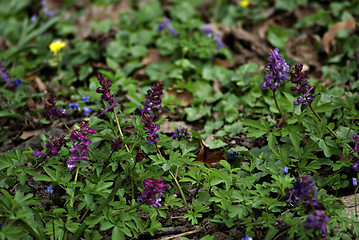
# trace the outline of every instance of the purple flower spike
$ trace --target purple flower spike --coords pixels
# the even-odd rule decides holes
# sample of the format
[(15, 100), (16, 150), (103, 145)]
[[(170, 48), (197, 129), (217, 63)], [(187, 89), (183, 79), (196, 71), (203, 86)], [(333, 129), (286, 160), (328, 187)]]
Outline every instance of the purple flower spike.
[(299, 96), (293, 103), (293, 105), (297, 105), (301, 104), (310, 103), (314, 101), (316, 96), (319, 94), (313, 95), (309, 93), (313, 90), (314, 87), (311, 87), (307, 92)]
[(155, 83), (154, 83), (152, 88), (147, 91), (147, 95), (145, 97), (145, 102), (141, 104), (145, 105), (144, 106), (144, 108), (141, 113), (141, 114), (148, 113), (154, 109), (160, 109), (160, 106), (162, 102), (162, 99), (160, 99), (164, 96), (163, 91), (164, 84), (160, 83), (162, 82), (157, 82)]
[(157, 208), (163, 206), (159, 203), (161, 200), (162, 194), (166, 187), (166, 184), (161, 183), (165, 180), (163, 178), (157, 179), (152, 178), (148, 178), (143, 181), (143, 186), (144, 184), (145, 188), (142, 192), (142, 196), (137, 197), (137, 201), (141, 202), (144, 201), (148, 204), (152, 204), (153, 207), (157, 209)]
[(188, 135), (188, 131), (187, 127), (186, 127), (182, 125), (177, 125), (175, 129), (174, 133), (172, 137), (172, 139), (175, 139), (180, 137), (184, 137)]
[(309, 215), (306, 219), (306, 223), (305, 228), (306, 230), (313, 229), (317, 229), (321, 231), (321, 235), (326, 238), (327, 234), (326, 224), (330, 219), (326, 214), (324, 211), (319, 210), (315, 210), (312, 215)]
[(268, 57), (269, 64), (268, 62), (265, 66), (265, 68), (268, 69), (268, 75), (264, 76), (265, 80), (261, 84), (261, 88), (264, 89), (269, 88), (273, 91), (276, 91), (278, 87), (279, 86), (283, 84), (285, 80), (287, 80), (289, 76), (288, 74), (289, 70), (289, 66), (286, 63), (284, 59), (279, 56), (279, 50), (280, 49), (276, 48), (273, 50), (269, 49), (272, 53), (272, 55)]
[(57, 108), (56, 103), (54, 100), (54, 96), (50, 96), (47, 100), (48, 103), (45, 104), (45, 107), (44, 107), (48, 114), (49, 116), (50, 114), (50, 120), (52, 121), (54, 117), (59, 117), (59, 118), (68, 113), (68, 111), (65, 111), (63, 108), (59, 109)]
[(173, 36), (177, 36), (178, 34), (175, 29), (171, 26), (170, 22), (171, 20), (167, 18), (163, 19), (162, 21), (158, 26), (159, 33), (160, 32), (161, 32), (167, 27), (171, 32)]
[(115, 106), (119, 106), (119, 104), (114, 102), (113, 98), (115, 95), (116, 94), (111, 94), (110, 85), (111, 87), (111, 82), (110, 80), (106, 80), (104, 76), (100, 74), (98, 74), (98, 80), (101, 86), (102, 87), (97, 88), (96, 92), (102, 94), (101, 98), (103, 101), (107, 101), (110, 105), (109, 107), (102, 107), (104, 111), (103, 111), (101, 115), (105, 113), (110, 110), (112, 110)]
[(34, 157), (39, 157), (43, 159), (47, 158), (45, 157), (50, 157), (59, 156), (59, 152), (64, 145), (71, 140), (69, 139), (64, 139), (65, 137), (64, 135), (60, 136), (59, 134), (56, 134), (55, 138), (50, 141), (49, 140), (46, 144), (46, 153), (44, 153), (40, 152), (37, 148), (35, 148), (33, 153), (30, 154)]

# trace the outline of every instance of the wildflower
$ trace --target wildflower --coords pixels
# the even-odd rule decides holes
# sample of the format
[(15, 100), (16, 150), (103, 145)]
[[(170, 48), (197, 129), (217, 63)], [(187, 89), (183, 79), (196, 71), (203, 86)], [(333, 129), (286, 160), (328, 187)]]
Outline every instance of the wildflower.
[(47, 1), (48, 0), (42, 0), (41, 3), (42, 6), (45, 6)]
[(289, 189), (287, 193), (289, 196), (287, 202), (296, 205), (303, 200), (306, 200), (305, 204), (309, 206), (309, 205), (312, 206), (321, 207), (321, 205), (316, 199), (316, 189), (315, 182), (309, 178), (311, 176), (309, 175), (308, 175), (304, 177), (302, 176), (298, 176), (297, 179), (296, 183)]
[(250, 1), (248, 0), (241, 0), (239, 3), (240, 6), (244, 8), (248, 7), (250, 3)]
[(0, 228), (4, 227), (3, 226), (3, 223), (0, 222)]
[(35, 15), (32, 16), (30, 20), (33, 24), (36, 20), (37, 18), (37, 17), (36, 13)]
[(162, 99), (160, 99), (164, 96), (163, 91), (164, 84), (161, 83), (161, 82), (158, 82), (154, 83), (152, 88), (147, 91), (147, 95), (145, 97), (145, 101), (144, 103), (142, 102), (143, 106), (144, 104), (144, 109), (142, 110), (141, 114), (148, 113), (154, 109), (160, 109), (160, 106), (162, 102)]
[(358, 161), (352, 165), (352, 168), (357, 171), (358, 171), (359, 165), (359, 161)]
[(228, 151), (229, 158), (234, 159), (232, 158), (236, 158), (240, 155), (238, 153), (234, 151), (230, 151), (229, 153)]
[(327, 235), (326, 224), (330, 219), (326, 214), (324, 211), (319, 210), (315, 210), (312, 215), (309, 215), (306, 219), (306, 223), (305, 228), (306, 230), (313, 229), (317, 229), (321, 230), (321, 234), (324, 238)]
[(83, 107), (83, 112), (85, 116), (88, 116), (89, 113), (93, 111), (91, 109), (87, 107)]
[(142, 150), (139, 149), (137, 152), (136, 156), (135, 157), (136, 162), (140, 162), (146, 157), (146, 153)]
[(284, 174), (288, 174), (288, 167), (284, 167), (284, 171), (283, 169), (284, 173)]
[(81, 100), (88, 102), (89, 102), (90, 97), (88, 96), (83, 96), (85, 97), (81, 97)]
[(171, 20), (167, 18), (163, 19), (162, 21), (158, 26), (159, 33), (160, 32), (161, 32), (167, 27), (171, 32), (173, 36), (177, 36), (178, 34), (175, 29), (171, 26), (170, 22)]
[(121, 138), (116, 138), (112, 140), (110, 140), (111, 146), (111, 151), (114, 151), (115, 152), (122, 148), (124, 144)]
[(19, 85), (23, 84), (22, 83), (22, 80), (18, 79), (14, 79), (14, 81), (11, 80), (9, 73), (6, 68), (4, 62), (0, 61), (0, 79), (2, 79), (6, 81), (9, 85), (10, 87), (14, 86), (17, 89)]
[(115, 94), (111, 94), (110, 85), (111, 87), (111, 81), (109, 80), (105, 80), (105, 78), (103, 75), (99, 74), (98, 74), (97, 78), (101, 86), (102, 87), (97, 88), (96, 92), (98, 93), (102, 93), (101, 99), (104, 101), (106, 101), (111, 105), (108, 107), (102, 107), (104, 111), (103, 111), (101, 115), (105, 113), (109, 110), (113, 109), (115, 106), (119, 106), (119, 104), (118, 103), (114, 103), (113, 96), (114, 98)]
[(75, 104), (69, 104), (69, 105), (70, 110), (71, 114), (73, 109), (76, 110), (80, 111), (80, 108), (78, 103), (73, 103)]
[(45, 192), (49, 194), (53, 194), (54, 193), (54, 189), (50, 186), (48, 186), (45, 191)]
[(62, 41), (55, 41), (53, 42), (49, 45), (50, 51), (54, 53), (54, 54), (58, 54), (56, 53), (59, 51), (64, 47), (65, 47), (66, 43)]
[(222, 40), (217, 34), (213, 33), (213, 32), (210, 26), (208, 25), (204, 25), (203, 29), (204, 35), (205, 33), (208, 37), (209, 38), (213, 37), (216, 41), (216, 46), (217, 50), (220, 50), (220, 48), (224, 48), (225, 46), (225, 45), (222, 41)]
[(357, 178), (353, 177), (352, 180), (353, 187), (354, 185), (355, 187), (358, 186)]
[(279, 50), (280, 49), (276, 48), (273, 50), (269, 49), (272, 53), (272, 55), (268, 57), (268, 61), (270, 62), (265, 65), (266, 66), (264, 67), (268, 69), (268, 75), (264, 75), (265, 82), (264, 80), (261, 84), (261, 89), (265, 89), (269, 87), (272, 91), (276, 91), (278, 87), (278, 86), (283, 84), (285, 80), (287, 80), (289, 76), (288, 74), (289, 70), (289, 66), (286, 64), (284, 59), (279, 56)]
[(44, 10), (43, 8), (43, 13), (48, 16), (51, 17), (55, 16), (56, 14), (56, 13), (45, 8)]
[(311, 87), (307, 92), (301, 95), (296, 99), (298, 100), (293, 101), (293, 105), (297, 105), (306, 103), (310, 103), (314, 101), (316, 96), (319, 94), (314, 95), (310, 94), (309, 94), (314, 87)]
[(13, 81), (12, 84), (9, 86), (14, 86), (16, 90), (19, 86), (20, 85), (22, 84), (22, 80), (20, 79), (14, 79), (14, 83)]
[(56, 103), (54, 100), (54, 96), (52, 94), (47, 100), (47, 102), (44, 107), (47, 112), (48, 115), (50, 115), (50, 120), (52, 121), (54, 117), (61, 117), (69, 112), (67, 110), (66, 112), (63, 108), (59, 109), (57, 108)]
[(90, 145), (92, 141), (88, 139), (87, 134), (93, 134), (97, 131), (91, 128), (88, 128), (89, 124), (90, 123), (87, 123), (81, 122), (81, 129), (74, 131), (71, 132), (70, 138), (73, 142), (72, 148), (68, 150), (71, 154), (71, 155), (70, 159), (66, 161), (67, 165), (70, 169), (70, 173), (72, 170), (76, 165), (79, 160), (89, 160), (89, 156), (84, 156), (89, 152), (90, 148)]
[(353, 152), (358, 153), (359, 153), (359, 135), (353, 135), (353, 139), (355, 142), (355, 147), (349, 150), (350, 153), (355, 153)]
[(142, 196), (137, 197), (137, 201), (141, 202), (144, 201), (148, 204), (152, 204), (153, 207), (157, 209), (157, 208), (163, 206), (159, 203), (161, 200), (162, 194), (166, 187), (166, 184), (161, 183), (165, 180), (163, 178), (157, 179), (152, 178), (148, 178), (143, 181), (143, 186), (144, 184), (145, 188), (142, 192)]
[(178, 138), (182, 136), (185, 137), (183, 136), (187, 136), (188, 132), (188, 130), (185, 126), (181, 125), (177, 125), (175, 129), (174, 133), (172, 137), (172, 139), (174, 139)]
[(38, 157), (42, 158), (58, 156), (59, 155), (59, 151), (61, 151), (62, 146), (64, 146), (68, 141), (69, 143), (70, 139), (64, 139), (65, 137), (65, 135), (60, 136), (59, 134), (56, 134), (54, 139), (51, 140), (53, 141), (48, 141), (46, 144), (46, 153), (44, 153), (40, 152), (37, 148), (35, 148), (33, 153), (30, 154), (34, 157)]
[(246, 235), (245, 237), (241, 238), (241, 240), (252, 240), (254, 239)]

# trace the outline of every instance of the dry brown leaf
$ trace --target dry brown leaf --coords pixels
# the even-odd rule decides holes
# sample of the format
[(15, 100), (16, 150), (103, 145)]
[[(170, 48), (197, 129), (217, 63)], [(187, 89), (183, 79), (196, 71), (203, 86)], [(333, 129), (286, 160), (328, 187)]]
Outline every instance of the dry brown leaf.
[(330, 51), (330, 47), (335, 45), (335, 39), (337, 35), (339, 30), (347, 29), (350, 35), (355, 29), (356, 27), (356, 22), (354, 18), (352, 17), (344, 21), (339, 22), (335, 24), (323, 35), (322, 42), (322, 47), (325, 52), (329, 55), (330, 55), (331, 49)]
[(39, 92), (46, 92), (47, 88), (46, 86), (39, 77), (36, 77), (32, 79), (32, 83), (35, 88), (38, 89)]
[(32, 97), (29, 97), (28, 99), (27, 97), (26, 104), (29, 108), (31, 111), (37, 110), (36, 109), (36, 104), (33, 100)]
[(211, 167), (211, 165), (220, 161), (221, 160), (226, 160), (225, 154), (223, 152), (216, 150), (210, 150), (208, 146), (207, 147), (203, 140), (200, 141), (201, 148), (199, 153), (195, 160), (195, 161), (199, 161), (204, 163), (207, 167)]
[(168, 94), (174, 95), (176, 100), (180, 100), (181, 104), (181, 106), (185, 106), (184, 107), (188, 106), (192, 103), (194, 99), (192, 95), (193, 94), (186, 90), (182, 90), (173, 88), (169, 88), (165, 90)]
[(169, 121), (167, 122), (166, 122), (160, 125), (160, 132), (163, 133), (168, 134), (172, 134), (174, 133), (174, 129), (173, 126), (176, 125), (181, 125), (185, 126), (189, 129), (190, 129), (188, 125), (187, 126), (186, 122), (182, 121)]
[(35, 136), (39, 134), (40, 134), (41, 131), (39, 130), (35, 130), (31, 131), (24, 131), (20, 137), (20, 139), (23, 139), (24, 140), (30, 137)]
[(147, 56), (145, 56), (142, 60), (142, 64), (145, 66), (155, 63), (161, 60), (161, 54), (160, 56), (159, 51), (156, 47), (156, 49), (149, 49)]

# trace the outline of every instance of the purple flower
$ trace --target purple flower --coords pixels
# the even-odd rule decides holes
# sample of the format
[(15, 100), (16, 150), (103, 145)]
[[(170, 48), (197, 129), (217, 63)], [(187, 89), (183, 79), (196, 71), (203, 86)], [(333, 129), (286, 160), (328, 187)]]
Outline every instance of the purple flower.
[(212, 29), (211, 29), (210, 25), (204, 25), (203, 28), (204, 35), (205, 34), (209, 37), (207, 38), (211, 38), (213, 35)]
[(298, 176), (297, 179), (296, 183), (288, 190), (289, 198), (286, 202), (296, 205), (303, 200), (306, 200), (305, 204), (307, 205), (320, 207), (322, 205), (316, 201), (316, 188), (315, 183), (314, 181), (310, 179), (310, 175), (308, 175), (304, 177), (302, 176)]
[(289, 66), (286, 64), (284, 59), (279, 56), (279, 50), (280, 49), (276, 48), (273, 50), (269, 49), (272, 53), (272, 55), (268, 57), (268, 61), (270, 62), (265, 65), (265, 68), (269, 69), (268, 70), (268, 75), (264, 75), (265, 82), (264, 80), (261, 84), (261, 89), (265, 89), (269, 87), (272, 91), (276, 91), (278, 87), (278, 86), (283, 84), (285, 80), (287, 80), (289, 76), (288, 74), (289, 70)]
[(161, 82), (157, 82), (153, 84), (152, 88), (147, 91), (147, 95), (145, 97), (145, 102), (142, 102), (143, 106), (144, 104), (144, 108), (141, 113), (141, 114), (148, 113), (154, 109), (160, 109), (160, 106), (162, 102), (162, 99), (160, 99), (164, 96), (163, 91), (164, 84), (161, 83)]
[(229, 158), (232, 159), (239, 157), (239, 154), (238, 153), (234, 151), (230, 151), (229, 153), (228, 151)]
[(13, 81), (12, 84), (9, 86), (14, 86), (16, 90), (19, 86), (20, 85), (22, 84), (22, 80), (20, 79), (14, 79), (14, 83)]
[(166, 184), (161, 183), (165, 180), (163, 178), (157, 179), (152, 178), (148, 178), (143, 181), (143, 186), (144, 184), (145, 188), (142, 192), (141, 196), (137, 197), (137, 201), (141, 202), (144, 201), (148, 204), (152, 204), (154, 208), (158, 209), (157, 208), (163, 206), (159, 203), (161, 200), (162, 194), (166, 187)]
[(188, 135), (188, 130), (185, 126), (181, 125), (177, 125), (175, 129), (174, 133), (172, 137), (172, 139), (175, 139), (181, 137), (181, 136), (184, 137)]
[(306, 230), (313, 229), (317, 229), (321, 230), (321, 234), (324, 238), (327, 235), (326, 224), (330, 219), (326, 214), (324, 211), (319, 210), (315, 210), (312, 215), (309, 215), (306, 219), (306, 223), (305, 228)]
[(56, 14), (56, 13), (45, 8), (44, 10), (43, 8), (43, 13), (48, 16), (50, 17), (54, 17)]
[(80, 111), (81, 110), (78, 103), (72, 103), (74, 104), (69, 104), (69, 105), (70, 110), (71, 114), (73, 109), (76, 110)]
[(36, 13), (35, 15), (32, 16), (30, 20), (31, 20), (32, 24), (33, 23), (36, 21), (37, 17)]
[(47, 112), (48, 115), (50, 115), (50, 120), (52, 121), (54, 117), (61, 117), (69, 112), (67, 110), (66, 112), (63, 108), (59, 109), (57, 108), (56, 103), (54, 100), (54, 96), (50, 96), (47, 100), (48, 103), (45, 104), (45, 107), (44, 107)]
[(220, 48), (224, 48), (225, 46), (225, 44), (221, 41), (223, 40), (219, 37), (220, 36), (214, 33), (213, 32), (210, 26), (208, 25), (204, 25), (203, 27), (203, 31), (208, 37), (209, 38), (214, 37), (212, 38), (216, 40), (216, 46), (217, 50), (220, 50)]
[(167, 27), (171, 32), (173, 36), (177, 36), (178, 34), (173, 28), (170, 23), (171, 20), (167, 18), (163, 19), (161, 23), (158, 25), (158, 29), (160, 33), (161, 32)]
[(44, 153), (40, 152), (37, 148), (35, 148), (33, 153), (30, 154), (34, 157), (39, 157), (43, 159), (47, 157), (50, 157), (59, 156), (59, 151), (61, 151), (62, 146), (64, 146), (68, 141), (69, 143), (70, 139), (64, 139), (65, 137), (65, 135), (60, 136), (59, 134), (56, 134), (54, 139), (51, 140), (53, 141), (48, 141), (46, 144), (46, 153)]
[(41, 3), (42, 6), (45, 6), (47, 1), (46, 0), (42, 0)]
[(284, 167), (284, 171), (283, 169), (284, 173), (284, 174), (288, 174), (288, 167)]
[(81, 129), (74, 131), (71, 132), (70, 138), (73, 142), (72, 148), (68, 150), (71, 154), (71, 155), (70, 159), (66, 161), (67, 165), (70, 169), (69, 172), (73, 171), (72, 170), (76, 165), (79, 160), (84, 160), (88, 161), (89, 157), (84, 155), (86, 155), (89, 151), (90, 149), (90, 145), (92, 141), (88, 139), (87, 134), (93, 134), (97, 131), (91, 128), (88, 128), (89, 124), (90, 123), (87, 123), (81, 122)]
[(90, 97), (88, 96), (83, 96), (85, 97), (81, 97), (81, 100), (88, 102), (89, 102)]
[(359, 161), (358, 161), (352, 165), (352, 168), (357, 171), (358, 171), (359, 165)]
[(6, 69), (5, 64), (4, 62), (0, 61), (0, 79), (2, 79), (6, 81), (8, 83), (10, 87), (13, 87), (14, 85), (15, 89), (19, 88), (17, 87), (22, 84), (22, 80), (20, 79), (14, 79), (14, 81), (11, 80), (8, 70)]
[(353, 135), (353, 139), (355, 142), (355, 147), (349, 150), (350, 153), (355, 153), (353, 152), (359, 153), (359, 135)]
[(297, 105), (306, 103), (310, 103), (314, 101), (316, 96), (319, 94), (314, 95), (310, 94), (309, 94), (312, 90), (315, 87), (311, 87), (307, 92), (299, 96), (293, 103), (293, 105)]
[(358, 186), (357, 178), (353, 177), (352, 180), (353, 187), (354, 185), (355, 187)]
[(114, 98), (115, 94), (111, 94), (110, 85), (111, 87), (111, 81), (109, 80), (105, 80), (105, 78), (102, 74), (98, 74), (98, 76), (97, 78), (101, 86), (102, 87), (97, 88), (96, 92), (98, 93), (102, 93), (101, 99), (104, 101), (106, 101), (111, 105), (108, 107), (102, 107), (104, 111), (103, 111), (101, 115), (102, 115), (108, 111), (113, 109), (115, 106), (119, 106), (119, 104), (118, 103), (114, 103), (113, 96)]
[(91, 109), (87, 107), (83, 107), (83, 112), (85, 116), (88, 116), (89, 113), (93, 111)]
[(45, 191), (45, 192), (49, 194), (53, 194), (54, 193), (54, 189), (50, 186), (48, 186)]

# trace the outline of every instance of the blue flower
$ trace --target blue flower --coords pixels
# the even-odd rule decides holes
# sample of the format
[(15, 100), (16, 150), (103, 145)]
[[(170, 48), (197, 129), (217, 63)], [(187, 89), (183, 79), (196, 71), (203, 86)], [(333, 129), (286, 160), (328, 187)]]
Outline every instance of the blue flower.
[(356, 186), (354, 187), (358, 186), (357, 179), (358, 178), (353, 177), (352, 180), (353, 186)]
[(88, 116), (89, 113), (93, 111), (91, 109), (87, 107), (83, 107), (83, 112), (85, 116)]
[(284, 167), (284, 174), (288, 174), (288, 167)]
[(37, 17), (36, 13), (35, 15), (32, 16), (30, 20), (31, 20), (32, 24), (33, 23), (36, 21)]
[(243, 239), (242, 237), (241, 240), (254, 240), (252, 238), (246, 235)]
[(161, 32), (167, 27), (171, 32), (173, 36), (177, 36), (178, 34), (175, 30), (171, 25), (170, 22), (171, 20), (167, 18), (166, 18), (164, 19), (163, 19), (161, 23), (158, 25), (158, 29), (160, 33)]
[(81, 100), (88, 102), (89, 102), (90, 97), (88, 96), (83, 96), (85, 97), (81, 97)]
[(49, 194), (53, 194), (54, 193), (54, 189), (50, 186), (48, 186), (45, 191), (45, 192)]
[(73, 103), (75, 104), (69, 104), (70, 111), (72, 114), (72, 110), (76, 110), (80, 111), (80, 108), (78, 103)]
[(229, 158), (236, 158), (240, 155), (238, 153), (234, 151), (230, 151), (229, 153), (228, 151)]

